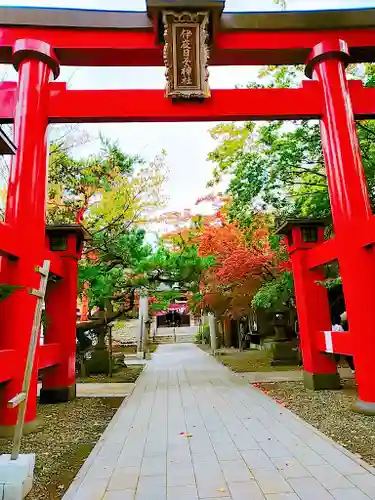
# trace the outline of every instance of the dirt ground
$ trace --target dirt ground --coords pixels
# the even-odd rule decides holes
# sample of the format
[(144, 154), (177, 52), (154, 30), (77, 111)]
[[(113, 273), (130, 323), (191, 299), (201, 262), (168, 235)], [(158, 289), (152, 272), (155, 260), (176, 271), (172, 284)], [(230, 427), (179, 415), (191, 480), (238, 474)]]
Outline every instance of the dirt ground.
[[(135, 345), (123, 346), (125, 347), (118, 345), (114, 345), (113, 348), (113, 353), (136, 354), (137, 350), (137, 346)], [(148, 349), (150, 353), (154, 353), (156, 350), (158, 346), (159, 345), (155, 343), (151, 343), (148, 345)]]
[(292, 382), (260, 383), (255, 385), (276, 399), (289, 409), (352, 452), (358, 455), (371, 465), (375, 466), (375, 417), (366, 416), (352, 412), (350, 408), (358, 396), (354, 380), (344, 380), (342, 390), (332, 391), (313, 391), (305, 389), (302, 382)]
[[(233, 349), (233, 352), (218, 352), (216, 356), (217, 360), (237, 373), (254, 372), (288, 371), (295, 370), (300, 370), (301, 368), (295, 365), (275, 366), (271, 365), (271, 360), (266, 351), (252, 350), (247, 350), (243, 352), (239, 352)], [(206, 345), (201, 347), (207, 347)]]
[[(26, 500), (56, 500), (61, 499), (64, 493), (109, 423), (122, 401), (122, 398), (82, 398), (66, 403), (51, 405), (38, 405), (38, 417), (41, 421), (41, 431), (23, 437), (21, 452), (26, 453), (36, 453), (36, 461), (34, 485)], [(12, 440), (0, 438), (0, 453), (6, 453), (10, 451)]]
[(142, 371), (145, 365), (131, 365), (131, 366), (120, 368), (114, 372), (112, 377), (105, 374), (92, 375), (85, 377), (77, 377), (77, 383), (134, 383), (137, 379)]

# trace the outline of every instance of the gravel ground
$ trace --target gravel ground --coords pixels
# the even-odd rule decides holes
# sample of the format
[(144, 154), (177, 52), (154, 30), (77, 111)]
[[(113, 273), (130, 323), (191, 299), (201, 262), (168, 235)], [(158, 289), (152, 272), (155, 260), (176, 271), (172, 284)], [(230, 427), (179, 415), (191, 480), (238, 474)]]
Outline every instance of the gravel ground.
[(134, 383), (137, 379), (141, 373), (144, 368), (144, 365), (134, 365), (119, 369), (114, 372), (112, 378), (104, 374), (91, 375), (87, 377), (77, 377), (77, 383)]
[(354, 380), (343, 381), (343, 389), (338, 391), (312, 391), (304, 388), (302, 382), (259, 383), (255, 385), (289, 409), (331, 438), (362, 458), (371, 465), (375, 466), (375, 418), (354, 413), (349, 409), (357, 396)]
[[(27, 500), (54, 500), (61, 499), (64, 493), (107, 426), (122, 401), (122, 398), (81, 398), (70, 402), (56, 405), (39, 405), (38, 410), (38, 416), (43, 424), (41, 431), (24, 437), (22, 441), (22, 447), (21, 452), (36, 452), (36, 463), (34, 485), (31, 493), (27, 496)], [(0, 438), (0, 453), (9, 452), (11, 445), (11, 440)]]
[(218, 351), (216, 358), (217, 360), (235, 372), (239, 373), (254, 372), (286, 371), (296, 370), (300, 370), (301, 368), (295, 365), (277, 365), (275, 366), (271, 364), (271, 359), (267, 352), (268, 351), (252, 350), (248, 350), (241, 352), (230, 349), (231, 350)]

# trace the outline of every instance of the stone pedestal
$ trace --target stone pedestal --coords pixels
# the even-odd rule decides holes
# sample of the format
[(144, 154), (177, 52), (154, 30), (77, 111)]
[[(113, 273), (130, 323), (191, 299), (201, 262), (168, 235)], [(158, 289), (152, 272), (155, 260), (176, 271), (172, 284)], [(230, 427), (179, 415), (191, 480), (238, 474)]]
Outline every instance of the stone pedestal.
[(298, 365), (299, 361), (298, 356), (298, 352), (296, 344), (294, 341), (276, 341), (271, 344), (270, 350), (272, 357), (271, 365), (275, 366), (290, 365)]
[(335, 390), (341, 388), (340, 377), (338, 373), (314, 374), (304, 371), (303, 376), (304, 385), (307, 389), (316, 390), (330, 390), (328, 389)]
[(0, 498), (8, 500), (23, 500), (30, 491), (32, 487), (35, 462), (35, 454), (22, 454), (15, 460), (11, 460), (9, 454), (0, 455)]

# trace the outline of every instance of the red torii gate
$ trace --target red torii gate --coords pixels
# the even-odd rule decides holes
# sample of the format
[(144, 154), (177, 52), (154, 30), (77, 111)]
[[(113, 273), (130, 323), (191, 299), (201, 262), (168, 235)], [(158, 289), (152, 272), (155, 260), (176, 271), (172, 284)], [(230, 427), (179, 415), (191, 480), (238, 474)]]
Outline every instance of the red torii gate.
[[(26, 417), (27, 427), (32, 428), (35, 416), (37, 369), (44, 369), (42, 397), (43, 401), (66, 400), (74, 396), (75, 328), (77, 261), (83, 236), (74, 228), (51, 228), (47, 241), (45, 221), (47, 158), (46, 134), (48, 123), (87, 122), (142, 122), (289, 119), (320, 119), (322, 124), (322, 144), (325, 156), (335, 235), (332, 240), (323, 243), (321, 230), (317, 242), (303, 242), (302, 230), (295, 228), (289, 241), (295, 281), (306, 384), (316, 388), (337, 387), (336, 363), (324, 352), (341, 352), (354, 354), (359, 398), (356, 406), (359, 411), (375, 414), (375, 316), (370, 314), (375, 303), (375, 262), (373, 251), (375, 240), (375, 222), (371, 213), (354, 120), (375, 116), (375, 89), (366, 89), (357, 81), (347, 82), (344, 69), (347, 62), (365, 62), (375, 60), (375, 9), (319, 12), (255, 13), (221, 13), (225, 0), (148, 0), (148, 12), (141, 13), (43, 9), (0, 8), (0, 63), (14, 63), (19, 74), (18, 83), (8, 82), (0, 84), (0, 123), (14, 123), (16, 154), (11, 168), (5, 222), (0, 224), (0, 282), (22, 286), (0, 305), (0, 432), (9, 432), (16, 422), (16, 411), (6, 407), (7, 401), (20, 391), (36, 298), (28, 293), (28, 288), (38, 288), (35, 268), (46, 258), (51, 259), (51, 274), (61, 279), (50, 287), (46, 302), (47, 313), (52, 319), (46, 330), (46, 344), (39, 348)], [(68, 90), (64, 83), (54, 83), (61, 65), (128, 66), (163, 66), (163, 21), (161, 16), (164, 8), (173, 9), (179, 17), (181, 10), (189, 10), (188, 16), (201, 16), (194, 29), (200, 30), (205, 22), (209, 27), (211, 56), (209, 62), (214, 65), (297, 64), (307, 63), (306, 73), (314, 81), (307, 81), (298, 89), (213, 90), (210, 98), (204, 79), (205, 64), (190, 72), (195, 83), (189, 88), (188, 78), (182, 86), (178, 70), (174, 75), (177, 92), (201, 92), (200, 100), (171, 100), (158, 90)], [(332, 334), (326, 292), (314, 282), (322, 277), (318, 266), (335, 259), (339, 260), (345, 295), (350, 331), (339, 340)], [(64, 247), (52, 247), (55, 232), (68, 231)], [(174, 61), (178, 68), (187, 61), (182, 58)], [(199, 57), (207, 56), (208, 52), (199, 52)]]

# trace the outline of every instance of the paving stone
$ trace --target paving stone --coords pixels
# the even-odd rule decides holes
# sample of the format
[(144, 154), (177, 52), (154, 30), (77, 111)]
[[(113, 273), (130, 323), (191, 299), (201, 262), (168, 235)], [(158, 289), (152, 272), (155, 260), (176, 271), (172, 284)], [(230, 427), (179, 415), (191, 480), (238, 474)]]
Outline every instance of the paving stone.
[(109, 481), (101, 479), (95, 480), (91, 479), (83, 483), (77, 492), (75, 496), (75, 500), (101, 500), (105, 493), (108, 482)]
[(225, 430), (221, 431), (215, 431), (209, 432), (209, 438), (213, 445), (218, 444), (218, 445), (226, 443), (229, 443), (229, 445), (233, 445), (233, 442), (229, 433)]
[(158, 476), (141, 476), (138, 483), (137, 490), (142, 489), (148, 489), (153, 487), (157, 489), (164, 487), (165, 489), (166, 485), (166, 476), (164, 475), (160, 475)]
[(289, 479), (289, 483), (300, 498), (302, 500), (331, 500), (334, 498), (316, 479), (311, 477), (312, 478), (297, 478)]
[(119, 458), (118, 459), (117, 466), (122, 467), (136, 467), (140, 468), (142, 460), (142, 454), (140, 453), (134, 454), (134, 453), (131, 448), (130, 450), (126, 449), (126, 451), (120, 454)]
[(350, 488), (352, 489), (336, 489), (330, 490), (331, 496), (332, 494), (334, 498), (338, 500), (369, 500), (369, 497), (359, 490), (354, 488)]
[(327, 462), (344, 475), (349, 474), (360, 474), (366, 472), (364, 468), (356, 462), (337, 449), (332, 448), (330, 452), (322, 454), (322, 456)]
[(119, 491), (108, 491), (105, 495), (103, 499), (104, 500), (134, 500), (135, 492), (134, 490), (123, 490)]
[(240, 482), (229, 483), (229, 489), (233, 500), (264, 500), (265, 496), (257, 483), (253, 480), (254, 481)]
[(134, 490), (136, 489), (139, 477), (139, 468), (135, 467), (126, 467), (124, 468), (119, 468), (115, 469), (112, 475), (107, 488), (109, 490)]
[(149, 499), (156, 500), (166, 500), (166, 491), (157, 489), (158, 490), (152, 489), (148, 489), (146, 490), (141, 490), (137, 492), (134, 498), (136, 500), (151, 500)]
[(198, 493), (196, 487), (191, 485), (192, 486), (176, 486), (168, 487), (167, 490), (167, 500), (198, 500)]
[(234, 434), (232, 437), (234, 443), (239, 451), (253, 450), (260, 449), (259, 445), (249, 432), (245, 433)]
[(212, 472), (212, 470), (202, 470), (195, 473), (197, 487), (199, 498), (220, 498), (228, 496), (228, 489), (227, 484), (223, 475), (221, 472)]
[[(219, 462), (217, 457), (215, 453), (213, 452), (208, 454), (206, 453), (202, 454), (200, 453), (196, 453), (196, 454), (192, 453), (191, 457), (194, 467), (198, 467), (200, 468), (205, 466), (209, 466), (209, 464), (219, 467)], [(206, 465), (201, 465), (204, 464)]]
[(311, 475), (309, 471), (304, 467), (294, 458), (277, 458), (272, 458), (272, 460), (276, 467), (285, 479), (293, 478), (310, 477)]
[(165, 476), (142, 476), (139, 480), (135, 498), (137, 500), (166, 500), (166, 480)]
[(327, 465), (327, 462), (323, 457), (312, 451), (307, 453), (300, 453), (294, 449), (293, 454), (303, 466), (307, 467), (310, 466), (316, 466), (320, 465), (322, 466)]
[(214, 445), (214, 449), (217, 456), (219, 460), (239, 460), (241, 459), (241, 455), (239, 451), (235, 446), (233, 443), (222, 443), (224, 444)]
[(253, 472), (255, 478), (263, 492), (267, 494), (272, 493), (279, 493), (292, 492), (292, 488), (280, 473), (276, 470), (267, 470), (257, 469)]
[(363, 492), (369, 496), (373, 500), (375, 500), (375, 476), (367, 472), (363, 474), (355, 474), (346, 476), (348, 480), (356, 486)]
[(162, 454), (166, 454), (167, 450), (167, 445), (166, 441), (162, 442), (156, 441), (147, 441), (144, 451), (144, 457), (152, 457), (159, 456)]
[(195, 480), (193, 467), (191, 463), (184, 463), (180, 464), (168, 464), (167, 473), (167, 487), (195, 485)]
[(251, 481), (254, 477), (248, 467), (243, 460), (232, 460), (228, 461), (221, 461), (220, 464), (225, 478), (227, 482), (242, 482)]
[(263, 469), (275, 470), (275, 465), (269, 457), (261, 450), (248, 450), (241, 453), (244, 460), (250, 469), (250, 470)]
[(328, 464), (323, 466), (311, 466), (307, 467), (310, 473), (328, 490), (337, 488), (341, 489), (348, 488), (352, 488), (353, 485), (341, 474)]
[(269, 500), (299, 500), (299, 497), (294, 493), (278, 493), (274, 494), (270, 494), (266, 495), (266, 499)]
[(112, 475), (115, 468), (114, 464), (109, 465), (105, 465), (103, 464), (108, 462), (101, 460), (98, 459), (98, 463), (95, 463), (90, 469), (87, 474), (87, 479), (90, 480), (98, 480), (102, 479), (105, 480), (109, 480)]
[(286, 448), (276, 439), (269, 439), (271, 440), (264, 441), (259, 444), (268, 457), (273, 458), (277, 458), (286, 457), (290, 455), (290, 454)]
[(158, 455), (156, 456), (148, 457), (144, 457), (141, 468), (140, 475), (145, 476), (166, 475), (166, 455)]

